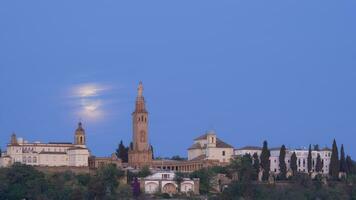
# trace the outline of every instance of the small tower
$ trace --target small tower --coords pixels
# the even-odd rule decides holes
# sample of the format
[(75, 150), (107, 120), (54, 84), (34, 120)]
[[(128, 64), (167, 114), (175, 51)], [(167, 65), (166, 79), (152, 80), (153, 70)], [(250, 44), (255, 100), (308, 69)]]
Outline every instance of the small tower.
[(74, 144), (77, 145), (84, 145), (86, 144), (85, 131), (82, 126), (82, 124), (80, 121), (78, 124), (78, 128), (76, 129), (75, 134)]
[(207, 143), (208, 145), (206, 146), (211, 147), (216, 147), (216, 141), (217, 143), (216, 139), (216, 135), (215, 131), (211, 130), (207, 132)]
[(17, 145), (18, 143), (17, 138), (15, 133), (14, 132), (11, 136), (11, 142), (10, 140), (11, 145)]

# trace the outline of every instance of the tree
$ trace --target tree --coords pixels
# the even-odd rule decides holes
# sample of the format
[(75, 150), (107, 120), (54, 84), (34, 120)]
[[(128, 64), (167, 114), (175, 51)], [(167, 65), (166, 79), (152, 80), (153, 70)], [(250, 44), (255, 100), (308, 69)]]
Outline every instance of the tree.
[(342, 143), (340, 153), (340, 172), (347, 172), (347, 167), (345, 155), (344, 151), (344, 147)]
[(105, 187), (106, 193), (107, 191), (110, 195), (115, 194), (115, 191), (119, 184), (118, 179), (124, 176), (124, 172), (116, 168), (116, 167), (114, 164), (110, 164), (100, 168), (97, 173), (98, 178), (99, 176), (100, 181)]
[(34, 168), (32, 166), (19, 164), (20, 163), (15, 163), (9, 168), (1, 170), (0, 179), (0, 199), (38, 199), (47, 193), (49, 184), (45, 177), (43, 173), (38, 171)]
[(180, 155), (177, 155), (173, 156), (169, 159), (174, 160), (181, 161), (186, 160), (188, 159), (178, 156)]
[(0, 158), (2, 155), (2, 151), (0, 147)]
[(184, 178), (184, 174), (181, 172), (175, 172), (174, 182), (175, 181), (177, 183), (178, 187), (178, 192), (182, 191), (180, 190), (181, 188), (181, 183), (183, 182)]
[(348, 155), (346, 158), (347, 173), (350, 174), (352, 174), (353, 166), (353, 162), (350, 156)]
[(258, 176), (256, 173), (256, 171), (252, 164), (252, 158), (250, 154), (246, 154), (242, 157), (241, 166), (241, 167), (239, 171), (240, 172), (239, 175), (240, 180), (244, 183), (249, 183), (254, 177)]
[(315, 151), (319, 151), (320, 149), (318, 144), (317, 144), (313, 145), (314, 152)]
[(311, 145), (309, 145), (309, 148), (307, 160), (307, 167), (308, 173), (311, 173), (312, 169), (312, 152)]
[(323, 166), (322, 161), (319, 153), (317, 156), (315, 168), (315, 171), (319, 173), (322, 171)]
[(152, 145), (149, 147), (151, 148), (152, 156), (152, 160), (154, 160), (154, 150)]
[(148, 166), (145, 166), (139, 171), (137, 176), (140, 177), (142, 177), (143, 178), (148, 176), (152, 174)]
[(330, 162), (329, 173), (334, 180), (338, 179), (339, 173), (339, 166), (340, 168), (339, 161), (338, 149), (337, 146), (335, 138), (333, 141), (332, 150), (331, 158)]
[(291, 162), (290, 166), (292, 171), (293, 171), (293, 175), (296, 175), (297, 171), (297, 167), (298, 169), (297, 164), (297, 157), (295, 152), (294, 151), (291, 157), (291, 161), (289, 162)]
[(287, 169), (285, 159), (286, 152), (286, 148), (283, 144), (280, 150), (279, 159), (279, 164), (280, 172), (279, 177), (281, 180), (285, 180), (286, 179)]
[(253, 167), (256, 173), (255, 178), (254, 176), (254, 180), (258, 180), (258, 175), (260, 171), (260, 163), (259, 158), (257, 153), (254, 153), (253, 156)]
[(263, 181), (267, 181), (269, 177), (270, 167), (270, 150), (269, 152), (267, 141), (264, 141), (263, 144), (262, 152), (260, 156), (261, 166), (263, 170), (263, 174), (262, 179)]
[(128, 150), (124, 145), (122, 140), (121, 140), (119, 145), (116, 151), (116, 156), (122, 160), (122, 162), (127, 163), (128, 161), (128, 153), (127, 149)]
[(200, 169), (191, 173), (190, 176), (190, 178), (199, 178), (200, 183), (199, 184), (199, 190), (201, 194), (207, 194), (211, 190), (215, 183), (212, 181), (215, 174), (210, 168), (204, 168)]

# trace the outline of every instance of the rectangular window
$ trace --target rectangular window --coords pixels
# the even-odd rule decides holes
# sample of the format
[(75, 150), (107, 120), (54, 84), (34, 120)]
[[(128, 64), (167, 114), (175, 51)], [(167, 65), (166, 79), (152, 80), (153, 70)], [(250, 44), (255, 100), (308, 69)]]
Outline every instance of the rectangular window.
[(222, 156), (225, 156), (225, 151), (222, 151)]

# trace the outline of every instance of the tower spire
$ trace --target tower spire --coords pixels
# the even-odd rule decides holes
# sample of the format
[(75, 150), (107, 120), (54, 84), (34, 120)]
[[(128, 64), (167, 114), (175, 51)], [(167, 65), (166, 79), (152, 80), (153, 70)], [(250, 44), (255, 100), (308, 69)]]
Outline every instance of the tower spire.
[(143, 85), (141, 81), (140, 80), (138, 87), (137, 92), (138, 90), (137, 94), (135, 110), (134, 112), (139, 113), (145, 113), (147, 112), (145, 106), (145, 101), (143, 95)]
[(138, 93), (137, 97), (142, 97), (143, 95), (143, 85), (141, 80), (139, 83), (138, 89)]

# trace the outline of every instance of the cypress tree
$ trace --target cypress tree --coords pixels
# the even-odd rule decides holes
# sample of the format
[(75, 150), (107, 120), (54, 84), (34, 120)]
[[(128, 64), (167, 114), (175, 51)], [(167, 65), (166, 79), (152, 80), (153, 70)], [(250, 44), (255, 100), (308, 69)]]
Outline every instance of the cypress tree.
[(259, 158), (257, 153), (254, 153), (253, 156), (253, 167), (256, 173), (255, 175), (256, 175), (254, 178), (254, 180), (258, 180), (258, 175), (260, 171), (260, 163)]
[(295, 152), (293, 152), (293, 155), (292, 153), (290, 164), (291, 162), (290, 166), (292, 171), (293, 171), (293, 175), (295, 175), (297, 172), (297, 157)]
[(285, 180), (286, 179), (287, 169), (285, 161), (286, 150), (285, 145), (282, 145), (281, 150), (280, 148), (279, 161), (280, 175), (280, 179), (283, 180)]
[(263, 170), (263, 174), (262, 179), (263, 181), (267, 181), (269, 177), (270, 167), (270, 150), (269, 152), (267, 141), (264, 141), (263, 144), (262, 152), (260, 156), (261, 166)]
[(340, 172), (347, 172), (346, 160), (345, 158), (344, 147), (342, 143), (340, 153)]
[(128, 162), (128, 157), (127, 153), (128, 155), (127, 149), (124, 145), (122, 140), (121, 140), (117, 150), (116, 151), (116, 156), (122, 160), (122, 162), (126, 162), (124, 163)]
[(124, 153), (125, 157), (124, 155), (124, 161), (127, 162), (128, 162), (128, 157), (129, 147), (125, 147), (125, 155)]
[(335, 138), (333, 141), (332, 150), (331, 158), (330, 162), (329, 173), (334, 180), (338, 179), (339, 173), (339, 166), (340, 168), (339, 161), (338, 149), (337, 146)]
[(150, 146), (151, 148), (152, 156), (152, 160), (154, 160), (154, 150), (152, 145)]
[(312, 152), (311, 145), (309, 145), (309, 148), (307, 160), (307, 166), (308, 172), (309, 174), (312, 170)]
[(323, 166), (321, 165), (323, 165), (322, 162), (322, 161), (319, 153), (317, 156), (315, 168), (315, 171), (319, 173), (322, 171)]
[(347, 174), (352, 174), (353, 164), (353, 162), (350, 156), (348, 155), (346, 158), (346, 163), (347, 169), (346, 173), (347, 171)]
[(320, 149), (318, 144), (315, 144), (314, 147), (314, 151), (319, 151)]
[(0, 147), (0, 157), (2, 157), (2, 151)]

